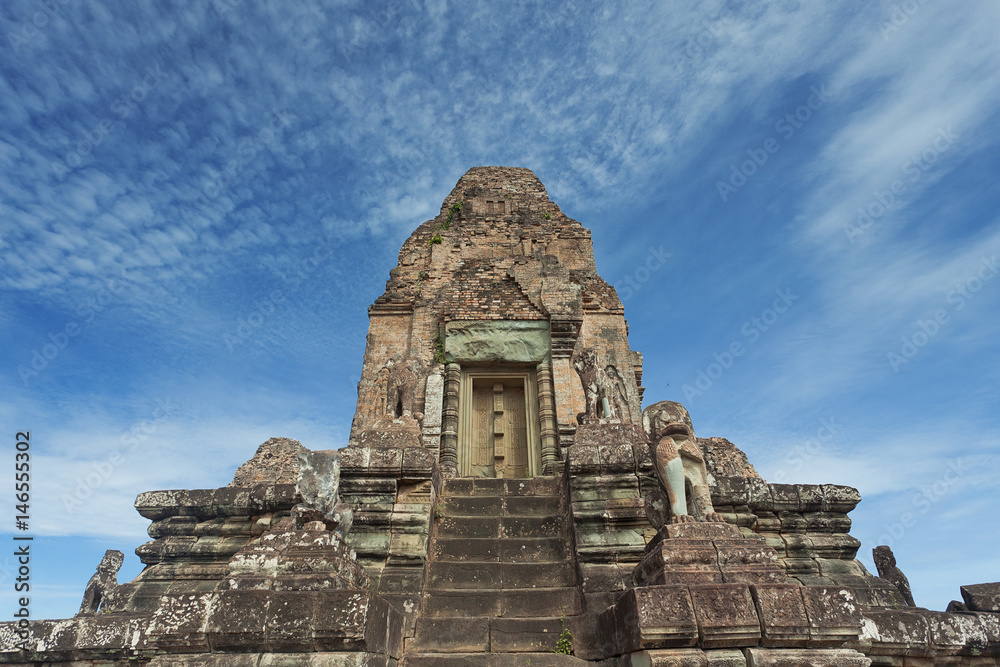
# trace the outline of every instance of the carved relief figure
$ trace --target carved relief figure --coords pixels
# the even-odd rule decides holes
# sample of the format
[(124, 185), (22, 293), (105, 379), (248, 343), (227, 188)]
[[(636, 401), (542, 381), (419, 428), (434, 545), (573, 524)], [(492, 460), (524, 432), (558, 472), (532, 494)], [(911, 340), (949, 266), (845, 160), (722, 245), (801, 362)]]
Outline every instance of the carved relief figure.
[(671, 523), (699, 521), (723, 521), (715, 512), (712, 505), (705, 462), (696, 440), (690, 417), (686, 409), (678, 403), (670, 401), (662, 401), (646, 408), (643, 414), (643, 425), (649, 439), (653, 463), (661, 484), (667, 495), (672, 514)]
[(594, 421), (613, 420), (630, 421), (631, 415), (624, 381), (614, 365), (608, 365), (602, 368), (597, 351), (590, 347), (582, 349), (573, 364), (581, 379), (586, 399), (586, 411), (578, 416), (578, 420)]
[(368, 426), (375, 420), (383, 416), (386, 412), (385, 404), (388, 388), (388, 378), (389, 372), (388, 367), (382, 367), (376, 374), (374, 378), (366, 383), (359, 383), (359, 406), (358, 415), (364, 414), (365, 418), (364, 426)]
[(411, 417), (414, 405), (417, 376), (411, 368), (398, 357), (389, 361), (386, 367), (388, 369), (386, 402), (384, 414), (394, 418), (403, 417)]
[(605, 376), (608, 378), (609, 384), (608, 390), (609, 394), (608, 398), (611, 405), (612, 413), (626, 422), (631, 422), (631, 412), (628, 399), (626, 386), (623, 378), (614, 365), (608, 364), (605, 369)]
[(122, 552), (115, 550), (107, 550), (95, 573), (88, 582), (80, 609), (77, 615), (87, 615), (97, 613), (101, 606), (114, 606), (114, 598), (118, 587), (117, 574), (123, 563), (124, 557)]
[(882, 545), (873, 548), (873, 559), (877, 568), (879, 577), (888, 581), (898, 589), (909, 607), (916, 606), (912, 596), (910, 586), (906, 577), (896, 565), (896, 561), (890, 546)]

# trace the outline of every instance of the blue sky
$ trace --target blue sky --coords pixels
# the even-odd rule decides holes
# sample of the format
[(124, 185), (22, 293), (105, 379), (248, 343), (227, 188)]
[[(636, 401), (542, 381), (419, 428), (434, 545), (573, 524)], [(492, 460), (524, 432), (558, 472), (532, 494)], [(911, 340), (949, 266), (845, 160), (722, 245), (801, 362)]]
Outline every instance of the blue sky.
[[(177, 9), (173, 3), (11, 0), (0, 7), (0, 350), (0, 411), (11, 469), (16, 431), (31, 430), (32, 448), (33, 615), (38, 618), (71, 616), (105, 548), (126, 552), (123, 581), (141, 570), (133, 549), (149, 538), (132, 505), (136, 493), (157, 488), (218, 488), (269, 436), (290, 436), (317, 450), (346, 446), (367, 329), (366, 307), (381, 294), (403, 239), (438, 208), (461, 174), (475, 165), (525, 166), (535, 171), (562, 209), (592, 230), (598, 269), (623, 297), (633, 346), (645, 354), (646, 401), (679, 400), (689, 407), (698, 434), (732, 439), (769, 481), (841, 483), (859, 487), (865, 499), (852, 516), (864, 563), (877, 543), (891, 543), (919, 604), (942, 610), (961, 585), (999, 579), (1000, 363), (1000, 187), (1000, 45), (995, 38), (1000, 6), (987, 0), (952, 5), (926, 2), (710, 2), (634, 3), (205, 1)], [(10, 557), (0, 556), (0, 608), (14, 609)], [(13, 531), (13, 488), (9, 480), (0, 491), (6, 511), (0, 541)]]

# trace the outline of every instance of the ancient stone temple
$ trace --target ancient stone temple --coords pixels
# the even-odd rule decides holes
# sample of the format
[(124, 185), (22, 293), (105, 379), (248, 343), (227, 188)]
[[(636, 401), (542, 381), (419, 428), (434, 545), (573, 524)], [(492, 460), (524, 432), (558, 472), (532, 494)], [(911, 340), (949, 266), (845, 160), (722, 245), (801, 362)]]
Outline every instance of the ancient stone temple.
[(642, 355), (630, 348), (622, 303), (596, 270), (589, 232), (550, 200), (541, 182), (527, 169), (479, 167), (463, 175), (435, 218), (420, 225), (403, 245), (384, 292), (369, 309), (370, 325), (350, 440), (339, 451), (311, 451), (293, 439), (274, 438), (263, 444), (224, 489), (144, 492), (135, 501), (153, 539), (136, 549), (146, 568), (132, 583), (117, 583), (122, 554), (109, 551), (88, 585), (79, 614), (73, 619), (0, 624), (0, 664), (203, 666), (219, 665), (471, 667), (585, 665), (609, 667), (899, 667), (1000, 665), (1000, 583), (968, 586), (946, 612), (917, 608), (888, 547), (875, 551), (880, 576), (872, 576), (859, 562), (848, 513), (861, 501), (855, 488), (833, 485), (771, 484), (760, 478), (742, 453), (724, 438), (698, 438), (685, 407), (669, 401), (643, 403)]

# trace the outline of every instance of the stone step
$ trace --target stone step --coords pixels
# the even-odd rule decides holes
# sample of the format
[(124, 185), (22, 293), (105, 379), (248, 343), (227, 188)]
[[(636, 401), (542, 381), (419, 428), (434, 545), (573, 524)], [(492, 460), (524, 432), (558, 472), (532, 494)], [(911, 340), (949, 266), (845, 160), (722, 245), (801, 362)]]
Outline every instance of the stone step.
[(566, 621), (560, 618), (531, 617), (533, 618), (492, 618), (490, 624), (490, 651), (498, 653), (531, 652), (554, 651), (558, 640)]
[(503, 589), (524, 589), (566, 587), (576, 585), (576, 570), (569, 560), (549, 563), (502, 563), (460, 562), (432, 561), (427, 564), (425, 590), (474, 590), (489, 591)]
[(595, 663), (571, 656), (544, 652), (540, 653), (526, 652), (513, 654), (483, 653), (428, 653), (405, 656), (400, 663), (400, 667), (526, 667), (576, 667), (593, 666)]
[(446, 517), (466, 516), (472, 517), (499, 516), (544, 516), (561, 514), (561, 498), (557, 496), (536, 496), (532, 495), (510, 496), (461, 496), (451, 495), (444, 497), (438, 506)]
[(550, 562), (566, 560), (569, 556), (569, 540), (561, 537), (488, 538), (474, 538), (468, 539), (437, 537), (432, 544), (432, 558), (439, 561), (482, 562)]
[(417, 620), (414, 637), (405, 639), (405, 652), (461, 653), (482, 653), (490, 651), (490, 619), (486, 617), (451, 617), (435, 618), (422, 616)]
[(469, 477), (445, 480), (442, 492), (444, 497), (459, 496), (554, 496), (558, 497), (563, 495), (562, 477), (550, 476), (541, 476), (532, 478), (502, 479), (479, 477)]
[(557, 537), (568, 540), (565, 517), (560, 514), (545, 516), (523, 516), (445, 517), (436, 521), (434, 528), (436, 538), (509, 538), (532, 537)]
[[(462, 653), (525, 653), (554, 651), (558, 640), (567, 621), (560, 617), (508, 618), (468, 617), (420, 617), (416, 624), (415, 637), (406, 639), (405, 653), (443, 653), (447, 654)], [(441, 665), (446, 663), (439, 662), (432, 664)]]
[(577, 588), (562, 587), (556, 588), (514, 589), (489, 591), (475, 590), (437, 590), (429, 592), (423, 602), (421, 613), (428, 617), (439, 617), (446, 616), (457, 617), (480, 616), (515, 618), (529, 618), (537, 616), (567, 616), (582, 613), (581, 597)]

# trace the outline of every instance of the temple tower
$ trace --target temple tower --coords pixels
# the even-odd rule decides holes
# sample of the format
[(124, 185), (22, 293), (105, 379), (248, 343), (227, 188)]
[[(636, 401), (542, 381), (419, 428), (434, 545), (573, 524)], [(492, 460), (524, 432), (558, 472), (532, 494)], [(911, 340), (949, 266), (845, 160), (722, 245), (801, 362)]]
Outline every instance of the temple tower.
[(858, 490), (831, 484), (774, 484), (759, 477), (742, 452), (724, 438), (698, 438), (685, 407), (666, 400), (642, 408), (642, 356), (629, 348), (623, 308), (614, 290), (597, 274), (588, 230), (561, 212), (529, 169), (478, 166), (464, 174), (435, 217), (419, 226), (403, 245), (384, 292), (369, 309), (370, 325), (350, 440), (338, 451), (312, 451), (293, 439), (271, 438), (219, 489), (153, 491), (138, 495), (135, 508), (150, 521), (150, 541), (135, 550), (147, 567), (132, 583), (116, 582), (123, 554), (109, 550), (88, 584), (79, 612), (72, 620), (0, 622), (0, 664), (180, 667), (239, 665), (415, 667), (548, 665), (750, 667), (995, 667), (1000, 664), (1000, 584), (969, 585), (944, 613), (918, 608), (888, 546), (875, 549), (881, 577), (871, 576), (855, 557), (861, 543), (849, 534)]
[(351, 445), (396, 447), (419, 442), (433, 452), (447, 476), (531, 477), (555, 472), (580, 423), (611, 422), (641, 426), (642, 355), (629, 349), (623, 307), (613, 288), (597, 274), (589, 230), (562, 212), (533, 173), (525, 168), (478, 167), (468, 170), (444, 201), (437, 217), (420, 225), (403, 245), (384, 292), (369, 309), (370, 325), (351, 437)]

